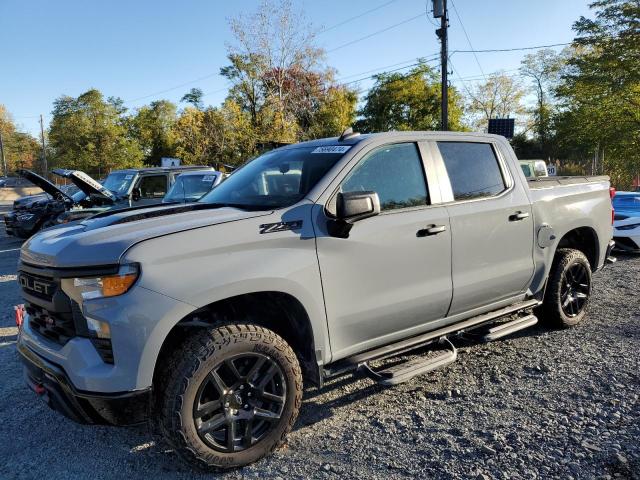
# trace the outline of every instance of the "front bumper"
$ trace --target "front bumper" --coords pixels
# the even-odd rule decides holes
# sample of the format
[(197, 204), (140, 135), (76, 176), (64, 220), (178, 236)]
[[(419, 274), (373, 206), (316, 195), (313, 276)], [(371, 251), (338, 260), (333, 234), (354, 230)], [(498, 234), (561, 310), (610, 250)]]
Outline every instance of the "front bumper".
[(613, 233), (615, 234), (614, 239), (616, 243), (615, 248), (618, 251), (631, 253), (635, 253), (640, 252), (640, 234), (623, 236), (621, 231), (617, 231)]
[(146, 421), (149, 417), (151, 402), (151, 388), (131, 392), (111, 393), (82, 392), (75, 389), (63, 369), (41, 357), (24, 345), (19, 343), (18, 350), (21, 359), (24, 365), (25, 380), (31, 389), (43, 398), (50, 407), (74, 421), (83, 424), (118, 425), (131, 425)]
[(39, 218), (35, 216), (26, 221), (18, 220), (16, 211), (12, 211), (7, 214), (4, 217), (5, 230), (8, 235), (24, 238), (28, 237), (36, 229)]

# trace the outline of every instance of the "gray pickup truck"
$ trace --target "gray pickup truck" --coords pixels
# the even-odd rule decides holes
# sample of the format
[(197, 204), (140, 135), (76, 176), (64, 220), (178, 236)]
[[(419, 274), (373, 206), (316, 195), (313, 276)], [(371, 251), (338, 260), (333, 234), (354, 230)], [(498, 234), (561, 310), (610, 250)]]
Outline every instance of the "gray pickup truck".
[[(568, 177), (527, 181), (507, 140), (493, 135), (428, 132), (398, 132), (364, 135), (346, 132), (342, 136), (282, 147), (250, 161), (196, 203), (107, 212), (80, 223), (56, 227), (36, 235), (22, 246), (18, 276), (27, 311), (17, 340), (28, 384), (55, 409), (81, 423), (122, 425), (151, 420), (178, 454), (193, 465), (206, 468), (242, 466), (262, 457), (281, 444), (297, 418), (305, 382), (321, 386), (329, 378), (357, 371), (382, 384), (392, 386), (451, 362), (456, 359), (455, 335), (474, 329), (486, 342), (537, 323), (537, 316), (553, 327), (570, 327), (583, 320), (590, 296), (592, 273), (611, 261), (612, 211), (608, 177)], [(403, 355), (404, 362), (376, 362), (418, 349), (419, 355)]]

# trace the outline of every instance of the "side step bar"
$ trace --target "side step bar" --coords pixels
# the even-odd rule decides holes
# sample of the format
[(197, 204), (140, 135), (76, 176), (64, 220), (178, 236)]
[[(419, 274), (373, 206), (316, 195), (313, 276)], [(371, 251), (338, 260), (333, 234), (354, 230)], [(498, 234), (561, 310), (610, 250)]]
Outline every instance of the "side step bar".
[(503, 337), (515, 332), (531, 326), (538, 323), (538, 319), (535, 315), (531, 314), (493, 327), (489, 329), (483, 337), (484, 341), (492, 341)]
[(458, 333), (478, 327), (482, 324), (513, 313), (538, 306), (541, 302), (538, 300), (534, 299), (515, 304), (493, 311), (432, 331), (391, 344), (361, 353), (345, 359), (339, 362), (345, 367), (349, 365), (356, 366), (369, 361), (391, 357), (414, 349), (432, 342), (440, 338), (453, 333)]
[(396, 385), (409, 380), (415, 377), (445, 366), (453, 362), (457, 359), (457, 351), (454, 345), (447, 341), (452, 349), (443, 352), (431, 357), (419, 357), (413, 360), (378, 371), (374, 370), (366, 363), (359, 366), (359, 370), (363, 371), (368, 377), (380, 384), (387, 386)]

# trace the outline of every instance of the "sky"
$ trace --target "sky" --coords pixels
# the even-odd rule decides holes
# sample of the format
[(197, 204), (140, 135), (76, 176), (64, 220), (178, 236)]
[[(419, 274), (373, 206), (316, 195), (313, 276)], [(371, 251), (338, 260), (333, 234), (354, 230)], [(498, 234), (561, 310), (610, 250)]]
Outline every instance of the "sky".
[[(229, 18), (256, 11), (259, 1), (176, 0), (0, 0), (0, 104), (4, 104), (22, 129), (34, 134), (39, 134), (39, 115), (43, 113), (46, 129), (54, 99), (62, 95), (76, 96), (91, 88), (97, 88), (107, 96), (119, 96), (131, 110), (160, 98), (177, 102), (189, 89), (196, 87), (205, 91), (205, 104), (219, 105), (226, 95), (226, 82), (218, 73), (226, 63), (227, 46), (234, 41), (228, 24)], [(317, 41), (327, 52), (327, 64), (337, 69), (337, 79), (350, 82), (383, 70), (396, 69), (414, 62), (417, 57), (432, 57), (439, 52), (439, 42), (435, 34), (436, 21), (429, 12), (431, 0), (293, 0), (295, 7), (303, 9), (309, 21), (320, 30)], [(581, 15), (590, 16), (587, 0), (448, 0), (450, 12), (449, 50), (505, 49), (570, 42), (573, 38), (572, 25)], [(484, 75), (503, 70), (515, 76), (521, 60), (528, 51), (481, 53), (454, 53), (450, 56), (454, 71), (452, 84), (461, 88), (470, 87)], [(362, 90), (371, 85), (372, 80), (363, 80), (358, 85)]]

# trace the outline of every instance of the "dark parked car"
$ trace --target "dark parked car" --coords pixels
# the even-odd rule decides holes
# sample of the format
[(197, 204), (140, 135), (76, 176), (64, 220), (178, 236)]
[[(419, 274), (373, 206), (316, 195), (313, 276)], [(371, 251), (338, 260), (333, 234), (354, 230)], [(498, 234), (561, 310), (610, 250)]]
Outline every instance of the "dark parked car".
[(161, 203), (177, 176), (184, 172), (207, 169), (203, 166), (191, 166), (187, 167), (170, 167), (117, 170), (112, 172), (100, 183), (82, 171), (59, 169), (51, 172), (70, 181), (81, 191), (72, 195), (68, 195), (51, 182), (30, 171), (20, 170), (20, 174), (44, 190), (50, 197), (43, 196), (23, 204), (21, 199), (14, 201), (14, 210), (5, 216), (5, 225), (7, 234), (27, 238), (43, 228), (84, 219), (108, 209), (144, 206)]
[[(55, 174), (69, 178), (74, 182), (74, 186), (57, 186), (48, 180), (29, 170), (21, 170), (17, 172), (31, 183), (41, 188), (44, 193), (22, 197), (13, 202), (13, 210), (4, 217), (5, 227), (7, 234), (23, 238), (27, 238), (43, 228), (55, 225), (59, 215), (73, 208), (79, 208), (97, 205), (113, 205), (116, 198), (111, 193), (90, 177), (82, 172), (74, 171), (54, 171)], [(74, 175), (61, 175), (61, 172), (70, 172)]]

